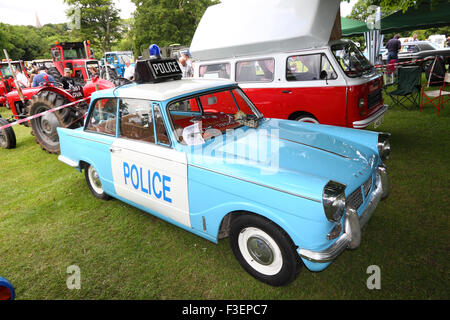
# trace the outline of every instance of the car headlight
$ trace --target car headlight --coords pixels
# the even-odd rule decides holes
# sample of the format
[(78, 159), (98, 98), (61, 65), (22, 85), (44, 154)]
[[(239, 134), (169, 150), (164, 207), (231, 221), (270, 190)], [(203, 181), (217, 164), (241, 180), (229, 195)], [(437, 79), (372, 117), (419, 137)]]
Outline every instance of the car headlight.
[(339, 222), (341, 218), (345, 211), (345, 190), (346, 186), (337, 182), (333, 181), (329, 181), (325, 186), (323, 192), (323, 197), (322, 197), (325, 214), (327, 219), (331, 222)]
[(383, 161), (387, 159), (389, 159), (390, 152), (390, 148), (391, 149), (389, 140), (390, 134), (388, 133), (379, 133), (378, 137), (377, 148), (378, 146), (378, 151), (380, 156)]

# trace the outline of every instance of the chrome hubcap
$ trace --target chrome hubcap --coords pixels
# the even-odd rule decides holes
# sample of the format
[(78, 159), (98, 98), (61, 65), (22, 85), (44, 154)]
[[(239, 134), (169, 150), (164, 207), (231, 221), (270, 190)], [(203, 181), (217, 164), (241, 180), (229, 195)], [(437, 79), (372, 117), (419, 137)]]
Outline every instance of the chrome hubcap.
[(251, 257), (261, 264), (264, 265), (269, 265), (273, 262), (274, 258), (274, 254), (272, 248), (263, 238), (253, 236), (248, 239), (247, 243), (247, 247)]
[(91, 172), (91, 177), (92, 181), (95, 185), (96, 187), (100, 188), (102, 187), (98, 174), (95, 170), (96, 169), (92, 169)]

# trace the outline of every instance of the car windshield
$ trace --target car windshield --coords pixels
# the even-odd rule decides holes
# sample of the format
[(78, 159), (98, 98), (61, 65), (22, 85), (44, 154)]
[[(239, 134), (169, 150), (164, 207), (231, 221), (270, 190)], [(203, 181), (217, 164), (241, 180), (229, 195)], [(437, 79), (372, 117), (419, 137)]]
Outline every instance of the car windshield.
[(168, 105), (168, 111), (174, 132), (179, 142), (189, 145), (201, 144), (210, 139), (220, 135), (225, 134), (227, 130), (233, 130), (242, 126), (247, 126), (256, 128), (263, 116), (242, 91), (240, 88), (232, 88), (219, 91), (211, 92), (175, 101)]
[(352, 77), (358, 77), (365, 73), (372, 71), (373, 66), (361, 52), (351, 41), (347, 43), (334, 44), (331, 48), (333, 53), (338, 63), (341, 67), (347, 76)]
[(118, 55), (120, 60), (121, 65), (122, 64), (125, 64), (126, 61), (132, 62), (134, 59), (133, 55), (131, 53), (129, 54), (120, 54)]

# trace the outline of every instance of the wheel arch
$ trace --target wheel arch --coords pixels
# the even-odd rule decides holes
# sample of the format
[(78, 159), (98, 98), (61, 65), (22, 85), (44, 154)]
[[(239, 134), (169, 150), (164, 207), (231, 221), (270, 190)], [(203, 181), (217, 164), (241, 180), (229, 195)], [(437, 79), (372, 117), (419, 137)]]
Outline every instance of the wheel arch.
[(249, 209), (245, 209), (243, 210), (234, 210), (229, 212), (222, 217), (217, 233), (217, 240), (223, 239), (229, 237), (230, 229), (234, 219), (242, 215), (250, 215), (262, 218), (263, 219), (269, 221), (275, 225), (286, 234), (295, 248), (298, 248), (298, 246), (295, 242), (292, 236), (293, 231), (289, 226), (286, 221), (284, 221), (275, 215), (271, 213), (264, 211), (260, 211)]
[(295, 120), (299, 117), (302, 116), (306, 116), (314, 118), (316, 121), (320, 122), (315, 115), (312, 114), (308, 112), (304, 111), (295, 111), (288, 116), (288, 120)]

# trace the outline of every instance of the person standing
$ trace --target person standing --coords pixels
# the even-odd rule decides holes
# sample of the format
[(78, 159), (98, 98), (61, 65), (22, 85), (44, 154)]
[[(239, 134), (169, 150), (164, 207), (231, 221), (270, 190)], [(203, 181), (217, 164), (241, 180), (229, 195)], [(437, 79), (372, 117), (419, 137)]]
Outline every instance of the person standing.
[(418, 41), (418, 36), (416, 32), (413, 36), (413, 40), (411, 41)]
[(15, 76), (18, 82), (21, 87), (26, 88), (28, 85), (28, 80), (26, 76), (17, 68), (15, 70)]
[(188, 78), (193, 76), (192, 69), (193, 68), (190, 68), (186, 62), (186, 60), (184, 57), (180, 57), (179, 60), (180, 70), (181, 68), (182, 73), (182, 77), (184, 78)]
[(396, 34), (393, 39), (391, 39), (387, 42), (386, 47), (387, 51), (388, 49), (387, 60), (387, 64), (389, 64), (391, 60), (396, 59), (394, 60), (398, 60), (398, 52), (399, 52), (401, 48), (401, 44), (400, 39), (399, 41), (400, 35), (398, 34)]
[(134, 76), (135, 68), (134, 66), (130, 64), (130, 61), (126, 60), (125, 63), (124, 78), (125, 78), (129, 80), (133, 80)]
[(188, 53), (184, 53), (183, 56), (185, 59), (187, 65), (190, 70), (191, 76), (193, 76), (193, 69), (192, 60), (191, 60), (189, 55)]

